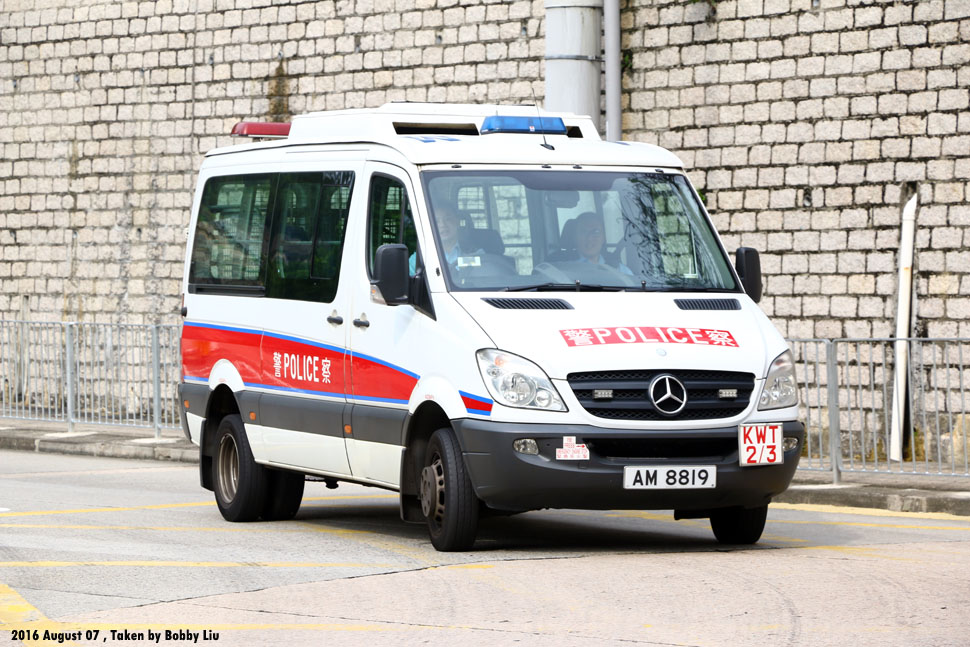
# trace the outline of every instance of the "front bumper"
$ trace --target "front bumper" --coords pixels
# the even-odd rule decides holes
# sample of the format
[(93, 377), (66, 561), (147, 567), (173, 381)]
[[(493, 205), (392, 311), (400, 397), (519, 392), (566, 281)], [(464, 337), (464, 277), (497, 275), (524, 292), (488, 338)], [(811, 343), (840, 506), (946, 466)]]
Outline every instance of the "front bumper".
[[(636, 431), (609, 429), (584, 425), (549, 425), (501, 423), (472, 419), (453, 420), (471, 481), (478, 497), (491, 507), (503, 510), (527, 510), (547, 508), (608, 509), (674, 509), (682, 511), (702, 511), (734, 506), (753, 507), (764, 505), (787, 488), (797, 467), (805, 435), (803, 423), (793, 421), (783, 423), (784, 436), (799, 438), (797, 448), (785, 453), (782, 465), (740, 467), (738, 453), (738, 426), (670, 431)], [(718, 481), (714, 489), (666, 490), (624, 490), (623, 485), (623, 468), (628, 465), (649, 466), (716, 465)], [(555, 449), (562, 446), (566, 435), (591, 446), (589, 460), (555, 460)], [(539, 455), (519, 454), (512, 449), (513, 441), (522, 438), (535, 438), (540, 448)], [(610, 455), (597, 446), (612, 448), (630, 446), (637, 448), (622, 456)]]

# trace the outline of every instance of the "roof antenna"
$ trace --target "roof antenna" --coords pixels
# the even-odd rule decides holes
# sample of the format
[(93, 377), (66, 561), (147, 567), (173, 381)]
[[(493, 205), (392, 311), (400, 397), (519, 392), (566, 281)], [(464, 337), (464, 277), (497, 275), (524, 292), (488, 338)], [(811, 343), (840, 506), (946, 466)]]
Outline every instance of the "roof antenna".
[(537, 115), (539, 120), (540, 131), (542, 135), (543, 139), (543, 144), (540, 145), (547, 150), (556, 150), (552, 145), (549, 145), (546, 139), (544, 127), (541, 112), (538, 105), (537, 100), (534, 89), (530, 84), (530, 88), (532, 92), (534, 101), (534, 105), (537, 111)]

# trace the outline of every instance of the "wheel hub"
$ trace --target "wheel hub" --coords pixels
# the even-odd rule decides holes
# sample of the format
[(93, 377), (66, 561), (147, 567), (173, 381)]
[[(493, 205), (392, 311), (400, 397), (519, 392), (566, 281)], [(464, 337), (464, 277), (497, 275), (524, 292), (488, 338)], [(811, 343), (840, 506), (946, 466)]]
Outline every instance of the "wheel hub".
[(440, 524), (444, 514), (445, 487), (444, 472), (440, 456), (435, 456), (431, 463), (423, 468), (420, 481), (420, 495), (422, 511), (426, 518), (433, 520), (436, 524)]
[(218, 481), (216, 485), (219, 489), (223, 501), (228, 504), (232, 502), (235, 497), (238, 485), (238, 453), (234, 439), (229, 434), (222, 438), (217, 459)]

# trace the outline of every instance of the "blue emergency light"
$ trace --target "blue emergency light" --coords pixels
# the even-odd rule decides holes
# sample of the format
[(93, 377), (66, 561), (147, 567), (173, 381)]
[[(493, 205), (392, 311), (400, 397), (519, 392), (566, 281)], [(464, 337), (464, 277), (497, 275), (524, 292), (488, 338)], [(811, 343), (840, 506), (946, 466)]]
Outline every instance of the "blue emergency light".
[(485, 117), (481, 129), (481, 134), (503, 133), (526, 134), (530, 133), (556, 135), (567, 135), (567, 129), (562, 119), (558, 117), (522, 116), (500, 116), (496, 115)]

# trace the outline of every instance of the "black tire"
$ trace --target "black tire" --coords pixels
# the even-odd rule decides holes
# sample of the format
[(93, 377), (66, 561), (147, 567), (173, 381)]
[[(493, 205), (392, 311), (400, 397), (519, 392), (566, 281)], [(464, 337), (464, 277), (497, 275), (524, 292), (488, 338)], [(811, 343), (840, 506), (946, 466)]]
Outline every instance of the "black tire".
[(717, 540), (723, 544), (734, 544), (738, 545), (753, 544), (759, 541), (765, 527), (768, 505), (754, 508), (745, 508), (737, 507), (718, 510), (711, 515), (710, 522), (712, 530)]
[(438, 551), (456, 551), (467, 550), (474, 544), (479, 516), (479, 502), (466, 471), (458, 443), (451, 429), (443, 428), (434, 432), (429, 441), (420, 478), (420, 498), (423, 512), (427, 521), (431, 542)]
[(267, 488), (261, 518), (266, 521), (282, 521), (292, 519), (297, 513), (300, 507), (304, 493), (305, 477), (302, 473), (298, 473), (279, 470), (265, 469)]
[(216, 433), (215, 450), (212, 462), (212, 480), (216, 501), (221, 514), (227, 521), (240, 522), (257, 520), (263, 510), (266, 492), (266, 481), (265, 468), (255, 463), (241, 419), (237, 413), (222, 418)]

